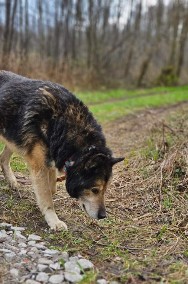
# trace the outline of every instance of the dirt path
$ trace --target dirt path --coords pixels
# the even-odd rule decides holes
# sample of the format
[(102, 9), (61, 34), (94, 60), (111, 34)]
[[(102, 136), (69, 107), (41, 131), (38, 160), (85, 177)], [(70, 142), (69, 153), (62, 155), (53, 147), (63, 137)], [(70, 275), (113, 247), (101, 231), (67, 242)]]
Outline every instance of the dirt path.
[(157, 124), (160, 120), (162, 122), (164, 118), (173, 113), (179, 111), (184, 111), (188, 107), (188, 102), (181, 102), (170, 106), (158, 108), (151, 108), (128, 115), (115, 121), (108, 124), (104, 125), (104, 129), (107, 140), (109, 145), (113, 150), (115, 154), (120, 155), (125, 155), (127, 151), (129, 151), (134, 148), (139, 146), (140, 141), (142, 141), (149, 132), (153, 126)]

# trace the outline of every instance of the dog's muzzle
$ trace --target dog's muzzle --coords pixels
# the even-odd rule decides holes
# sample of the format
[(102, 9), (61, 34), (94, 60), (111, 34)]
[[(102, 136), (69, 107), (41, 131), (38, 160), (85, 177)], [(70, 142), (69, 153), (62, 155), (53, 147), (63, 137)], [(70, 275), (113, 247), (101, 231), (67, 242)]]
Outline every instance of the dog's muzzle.
[(80, 199), (79, 202), (81, 206), (82, 209), (91, 217), (95, 219), (102, 219), (106, 218), (106, 210), (104, 205), (103, 207), (103, 205), (98, 208), (95, 207), (98, 207), (93, 204), (89, 202), (82, 202)]

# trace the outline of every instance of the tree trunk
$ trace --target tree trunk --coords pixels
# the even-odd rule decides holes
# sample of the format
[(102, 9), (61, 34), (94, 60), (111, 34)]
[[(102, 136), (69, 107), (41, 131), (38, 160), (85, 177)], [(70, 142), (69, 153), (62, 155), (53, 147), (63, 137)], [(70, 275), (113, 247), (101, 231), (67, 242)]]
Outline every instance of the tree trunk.
[(184, 18), (184, 19), (182, 27), (180, 36), (179, 49), (179, 54), (177, 66), (177, 70), (176, 73), (177, 77), (180, 77), (181, 72), (183, 64), (184, 59), (185, 47), (187, 38), (188, 30), (188, 8), (187, 8)]
[(24, 37), (24, 60), (27, 60), (28, 59), (29, 43), (29, 13), (28, 0), (25, 0), (25, 16), (24, 14), (25, 18), (25, 29), (24, 34), (25, 32)]
[(6, 0), (5, 5), (5, 21), (4, 34), (3, 51), (2, 56), (3, 54), (2, 63), (2, 68), (5, 69), (7, 68), (9, 59), (9, 52), (8, 47), (9, 43), (10, 29), (11, 11), (11, 0)]
[[(130, 40), (129, 50), (127, 58), (125, 64), (124, 75), (125, 79), (129, 74), (132, 58), (133, 58), (134, 50), (135, 45), (136, 41), (140, 28), (141, 19), (142, 15), (142, 1), (140, 0), (139, 4), (137, 5), (136, 12), (135, 21), (133, 27), (134, 28), (133, 31), (130, 30), (131, 35)], [(131, 1), (131, 5), (133, 5), (133, 0)], [(131, 12), (130, 16), (132, 17), (132, 11)], [(132, 10), (132, 8), (130, 9)]]
[(174, 66), (175, 66), (175, 61), (177, 48), (177, 44), (178, 32), (180, 17), (180, 6), (178, 1), (176, 4), (174, 3), (172, 12), (172, 16), (173, 36), (172, 41), (170, 54), (169, 59), (169, 65)]
[(10, 54), (12, 47), (13, 42), (14, 30), (15, 19), (17, 7), (17, 0), (14, 0), (13, 8), (11, 17), (11, 21), (10, 34), (9, 38), (8, 53)]

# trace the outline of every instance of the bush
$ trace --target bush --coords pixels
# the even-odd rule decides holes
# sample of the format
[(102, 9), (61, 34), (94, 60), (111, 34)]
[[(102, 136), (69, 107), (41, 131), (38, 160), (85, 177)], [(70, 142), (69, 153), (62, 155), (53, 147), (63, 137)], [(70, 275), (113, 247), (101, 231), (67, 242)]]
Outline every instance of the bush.
[(166, 66), (162, 68), (161, 73), (157, 79), (157, 85), (162, 86), (172, 86), (177, 85), (178, 79), (175, 72), (175, 68), (172, 66)]

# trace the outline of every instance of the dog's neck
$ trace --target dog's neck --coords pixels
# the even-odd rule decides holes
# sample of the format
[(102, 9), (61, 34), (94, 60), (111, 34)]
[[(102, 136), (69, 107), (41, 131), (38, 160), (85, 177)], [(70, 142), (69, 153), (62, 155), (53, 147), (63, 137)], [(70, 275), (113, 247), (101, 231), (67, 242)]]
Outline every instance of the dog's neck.
[[(62, 169), (62, 171), (66, 176), (67, 170), (67, 168), (73, 166), (75, 162), (73, 157), (74, 155), (72, 157), (65, 161), (64, 165)], [(92, 151), (90, 150), (96, 149), (96, 146), (94, 145), (92, 145), (90, 146), (85, 149), (84, 148), (84, 152), (87, 152), (85, 153)]]
[(106, 141), (104, 136), (100, 125), (96, 121), (93, 117), (91, 113), (88, 113), (88, 109), (75, 98), (71, 105), (74, 111), (75, 108), (77, 113), (81, 113), (82, 115), (78, 122), (75, 122), (75, 116), (72, 115), (71, 108), (69, 112), (69, 107), (67, 107), (66, 112), (59, 117), (52, 119), (49, 135), (51, 134), (53, 129), (54, 135), (48, 137), (50, 151), (49, 152), (49, 156), (50, 160), (54, 160), (57, 169), (62, 169), (65, 164), (65, 161), (69, 161), (71, 157), (77, 156), (77, 152), (82, 155), (90, 149), (91, 151), (95, 147), (106, 147)]
[[(69, 137), (67, 133), (66, 133), (62, 135), (63, 131), (63, 128), (59, 135), (60, 139), (59, 140), (55, 139), (52, 138), (50, 142), (53, 146), (54, 147), (50, 147), (49, 157), (51, 161), (52, 160), (55, 161), (55, 165), (58, 170), (60, 170), (65, 166), (65, 162), (68, 161), (68, 162), (77, 160), (77, 157), (83, 156), (89, 152), (94, 151), (98, 148), (104, 147), (106, 146), (106, 142), (104, 136), (102, 132), (96, 131), (92, 133), (88, 133), (88, 134), (85, 139), (81, 135), (77, 138), (73, 137)], [(74, 130), (71, 131), (74, 132)]]

